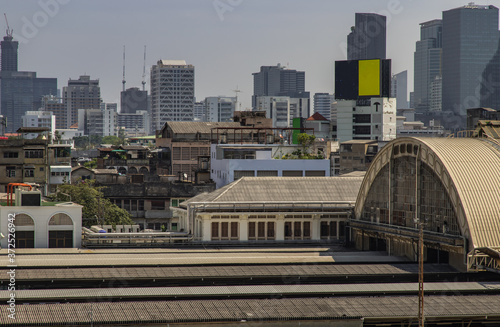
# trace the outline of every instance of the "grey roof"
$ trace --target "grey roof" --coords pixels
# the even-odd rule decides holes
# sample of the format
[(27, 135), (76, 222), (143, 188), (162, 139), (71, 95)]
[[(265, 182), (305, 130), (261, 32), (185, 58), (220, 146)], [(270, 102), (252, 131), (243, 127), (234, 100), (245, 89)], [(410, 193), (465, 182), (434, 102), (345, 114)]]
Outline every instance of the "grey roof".
[[(16, 305), (16, 320), (9, 318), (7, 312), (8, 304), (0, 304), (0, 310), (6, 314), (0, 315), (0, 326), (29, 326), (73, 324), (86, 325), (105, 323), (123, 324), (131, 321), (136, 325), (151, 323), (162, 323), (201, 322), (206, 324), (210, 322), (239, 322), (254, 321), (258, 322), (279, 321), (284, 325), (287, 321), (296, 320), (360, 319), (364, 316), (365, 322), (371, 318), (376, 319), (384, 318), (415, 319), (418, 313), (418, 296), (376, 297), (354, 297), (294, 298), (205, 300), (171, 301), (154, 301), (106, 302), (98, 301), (91, 303), (56, 303), (21, 305)], [(444, 319), (453, 319), (454, 317), (475, 318), (482, 320), (499, 319), (500, 295), (456, 295), (454, 296), (425, 296), (425, 318)]]
[[(252, 285), (222, 286), (184, 286), (162, 287), (144, 287), (110, 288), (105, 289), (97, 288), (16, 290), (16, 301), (33, 300), (61, 300), (88, 299), (97, 298), (101, 299), (108, 298), (118, 298), (122, 299), (131, 298), (155, 298), (170, 299), (179, 298), (235, 296), (284, 296), (297, 296), (314, 294), (315, 296), (328, 295), (347, 295), (392, 294), (418, 294), (420, 284), (414, 283), (378, 283), (330, 284)], [(460, 292), (473, 292), (477, 293), (492, 292), (498, 292), (500, 288), (500, 282), (425, 282), (425, 291), (431, 293)], [(4, 303), (10, 298), (11, 290), (0, 290), (0, 300)]]
[(243, 177), (238, 180), (210, 193), (204, 193), (196, 196), (182, 203), (183, 205), (194, 202), (210, 202), (214, 203), (219, 202), (306, 202), (310, 201), (317, 202), (340, 201), (351, 202), (355, 202), (363, 177)]
[[(375, 276), (416, 275), (418, 271), (418, 264), (394, 263), (396, 264), (370, 264), (366, 265), (352, 264), (320, 265), (315, 264), (307, 265), (261, 265), (229, 266), (151, 267), (105, 267), (50, 269), (45, 268), (37, 269), (24, 268), (16, 270), (16, 280), (21, 281), (66, 280), (81, 280), (124, 279), (151, 279), (155, 278), (168, 279), (229, 278), (263, 278), (293, 276), (306, 276), (341, 278), (345, 279), (345, 276), (362, 276), (371, 275)], [(448, 265), (442, 264), (426, 264), (424, 268), (426, 274), (438, 274), (456, 273), (455, 269)], [(0, 269), (0, 281), (7, 281), (10, 277), (6, 274), (10, 269)]]
[(240, 123), (234, 122), (184, 122), (170, 121), (166, 122), (164, 127), (170, 127), (173, 133), (178, 134), (193, 134), (197, 133), (206, 134), (210, 134), (213, 128), (221, 127), (222, 128), (230, 128), (241, 127)]
[(133, 145), (123, 145), (119, 147), (125, 150), (147, 150), (148, 148), (147, 146)]

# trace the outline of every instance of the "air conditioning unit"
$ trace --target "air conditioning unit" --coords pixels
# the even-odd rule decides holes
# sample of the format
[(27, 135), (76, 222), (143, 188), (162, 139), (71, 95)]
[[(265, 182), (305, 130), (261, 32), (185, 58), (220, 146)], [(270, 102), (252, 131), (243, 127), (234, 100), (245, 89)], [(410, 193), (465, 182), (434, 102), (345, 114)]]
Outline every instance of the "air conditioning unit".
[(42, 204), (42, 195), (40, 191), (26, 191), (18, 189), (16, 189), (15, 192), (15, 205), (18, 206), (41, 206)]

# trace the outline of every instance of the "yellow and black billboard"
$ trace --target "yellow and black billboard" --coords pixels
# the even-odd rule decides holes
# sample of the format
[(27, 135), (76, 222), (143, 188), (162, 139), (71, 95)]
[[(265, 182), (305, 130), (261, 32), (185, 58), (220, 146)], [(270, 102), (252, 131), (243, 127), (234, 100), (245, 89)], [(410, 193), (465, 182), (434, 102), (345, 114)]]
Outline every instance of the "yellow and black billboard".
[(335, 98), (339, 99), (354, 100), (365, 97), (390, 97), (391, 73), (391, 59), (372, 59), (370, 60), (361, 60), (335, 61)]

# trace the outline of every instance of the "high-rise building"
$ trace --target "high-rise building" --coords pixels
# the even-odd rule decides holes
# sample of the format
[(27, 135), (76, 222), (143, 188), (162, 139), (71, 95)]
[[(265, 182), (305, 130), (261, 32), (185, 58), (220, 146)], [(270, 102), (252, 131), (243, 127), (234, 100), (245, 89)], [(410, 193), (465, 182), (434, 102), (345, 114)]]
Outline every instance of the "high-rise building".
[(38, 78), (35, 72), (18, 71), (18, 42), (13, 40), (12, 35), (8, 32), (1, 44), (1, 61), (0, 84), (0, 105), (1, 113), (7, 121), (5, 132), (14, 132), (20, 127), (22, 127), (22, 116), (28, 111), (34, 111), (39, 110), (42, 105), (42, 97), (46, 95), (57, 95), (57, 78)]
[(236, 97), (223, 97), (220, 96), (216, 97), (209, 97), (205, 98), (205, 106), (207, 121), (216, 122), (232, 122), (236, 105)]
[(420, 40), (416, 42), (416, 49), (414, 53), (414, 107), (418, 115), (425, 115), (430, 111), (431, 103), (431, 85), (435, 80), (436, 77), (441, 77), (442, 63), (441, 57), (442, 53), (442, 20), (437, 19), (429, 21), (420, 24)]
[(255, 110), (257, 102), (257, 97), (264, 96), (287, 96), (291, 98), (305, 98), (309, 99), (310, 93), (305, 91), (305, 72), (289, 69), (279, 64), (275, 66), (261, 66), (260, 71), (261, 72), (253, 73), (254, 81), (254, 93), (252, 99), (252, 106)]
[(4, 36), (3, 41), (0, 42), (1, 52), (1, 71), (18, 71), (18, 41), (13, 41), (12, 35), (8, 35)]
[(381, 59), (386, 59), (386, 17), (382, 15), (371, 13), (355, 13), (355, 26), (351, 27), (351, 32), (347, 37), (347, 60)]
[(151, 69), (151, 78), (152, 118), (153, 130), (159, 130), (168, 121), (193, 121), (194, 117), (195, 87), (194, 81), (195, 77), (195, 70), (193, 65), (188, 65), (185, 60), (159, 60)]
[(63, 87), (63, 102), (66, 108), (66, 127), (68, 128), (78, 122), (78, 109), (100, 109), (101, 103), (99, 80), (91, 80), (89, 75), (83, 75), (77, 80), (69, 79), (67, 86)]
[(391, 83), (391, 97), (396, 99), (396, 105), (397, 109), (405, 109), (409, 108), (408, 106), (407, 83), (407, 72), (406, 70), (392, 76)]
[(482, 78), (481, 91), (481, 106), (486, 107), (493, 108), (500, 111), (500, 31), (499, 33), (499, 38), (498, 47), (496, 52), (493, 58), (492, 58), (483, 72)]
[(139, 110), (134, 113), (119, 113), (117, 116), (117, 121), (118, 129), (124, 130), (127, 135), (134, 136), (144, 136), (149, 135), (151, 124), (149, 112), (141, 110)]
[(78, 130), (83, 132), (84, 135), (97, 135), (104, 136), (117, 135), (117, 111), (116, 113), (117, 103), (107, 104), (103, 103), (100, 108), (96, 109), (78, 109)]
[(333, 94), (325, 93), (315, 93), (314, 96), (314, 113), (318, 113), (328, 120), (330, 120), (331, 116), (331, 110), (332, 104), (335, 100), (335, 98)]
[(490, 5), (478, 5), (470, 4), (443, 12), (442, 43), (442, 110), (450, 113), (443, 116), (442, 124), (448, 129), (463, 129), (466, 125), (466, 109), (481, 106), (481, 87), (488, 82), (483, 80), (483, 73), (498, 49), (499, 31), (499, 11), (497, 7)]
[(133, 114), (139, 110), (144, 111), (148, 111), (148, 96), (147, 91), (143, 91), (136, 87), (133, 87), (121, 92), (121, 96), (120, 113), (123, 114)]

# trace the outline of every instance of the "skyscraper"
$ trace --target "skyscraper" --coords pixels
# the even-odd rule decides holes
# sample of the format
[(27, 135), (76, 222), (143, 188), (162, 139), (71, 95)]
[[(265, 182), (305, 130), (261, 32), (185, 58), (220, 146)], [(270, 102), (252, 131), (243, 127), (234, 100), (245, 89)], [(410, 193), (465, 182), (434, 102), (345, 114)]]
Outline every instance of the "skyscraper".
[(498, 48), (499, 32), (498, 28), (499, 18), (499, 9), (491, 5), (477, 5), (471, 4), (443, 12), (442, 43), (442, 104), (443, 110), (452, 113), (443, 117), (443, 125), (448, 128), (455, 129), (465, 128), (466, 109), (481, 106), (481, 88), (485, 83), (483, 76), (485, 69), (494, 56)]
[(161, 129), (165, 122), (170, 121), (193, 121), (194, 117), (194, 108), (195, 96), (194, 83), (195, 73), (193, 65), (188, 65), (185, 60), (159, 60), (151, 69), (151, 86), (152, 108), (152, 117), (153, 131)]
[(38, 110), (42, 105), (42, 97), (45, 95), (57, 95), (57, 78), (37, 78), (36, 72), (30, 72), (18, 71), (18, 42), (14, 40), (8, 29), (8, 34), (1, 43), (1, 59), (0, 86), (0, 105), (1, 113), (7, 120), (6, 132), (15, 132), (18, 128), (22, 126), (22, 116), (28, 111)]
[(425, 115), (430, 111), (431, 91), (431, 85), (437, 77), (441, 77), (442, 31), (442, 20), (437, 20), (428, 21), (420, 24), (420, 40), (416, 42), (416, 49), (414, 53), (414, 103), (417, 115)]
[(0, 42), (1, 52), (1, 71), (18, 71), (18, 41), (13, 41), (13, 36), (9, 34), (3, 37), (3, 41)]
[(99, 82), (99, 80), (91, 80), (89, 75), (83, 75), (77, 80), (69, 79), (67, 86), (63, 87), (63, 102), (66, 107), (67, 128), (70, 128), (74, 124), (78, 122), (78, 109), (100, 109), (101, 101)]
[(386, 59), (386, 17), (378, 14), (370, 13), (355, 13), (355, 26), (351, 27), (351, 32), (347, 37), (347, 60), (380, 59)]
[(291, 98), (305, 98), (309, 99), (310, 93), (305, 91), (305, 72), (291, 69), (287, 69), (279, 64), (275, 66), (261, 66), (260, 71), (261, 72), (253, 73), (254, 81), (254, 93), (252, 99), (252, 107), (256, 109), (257, 97), (262, 96), (287, 96)]

